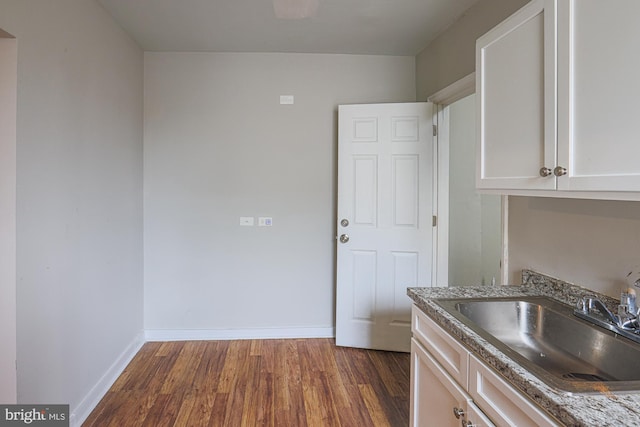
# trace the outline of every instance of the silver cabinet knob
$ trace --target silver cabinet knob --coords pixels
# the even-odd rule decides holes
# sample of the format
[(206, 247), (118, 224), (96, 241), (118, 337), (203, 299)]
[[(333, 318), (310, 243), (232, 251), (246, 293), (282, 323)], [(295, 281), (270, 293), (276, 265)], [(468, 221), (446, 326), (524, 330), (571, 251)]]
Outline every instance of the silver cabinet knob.
[(553, 171), (554, 175), (558, 177), (563, 176), (567, 174), (567, 169), (563, 167), (559, 166), (556, 166)]
[(339, 238), (340, 242), (343, 243), (347, 243), (349, 240), (349, 236), (346, 234), (342, 234)]
[(463, 409), (461, 408), (454, 407), (453, 409), (454, 417), (455, 415), (456, 419), (460, 419), (460, 418), (465, 416), (465, 413)]
[(349, 225), (349, 223), (348, 219), (342, 219), (340, 222), (341, 226), (344, 227), (348, 227)]
[(547, 177), (553, 174), (553, 170), (549, 168), (543, 167), (539, 170), (540, 177)]

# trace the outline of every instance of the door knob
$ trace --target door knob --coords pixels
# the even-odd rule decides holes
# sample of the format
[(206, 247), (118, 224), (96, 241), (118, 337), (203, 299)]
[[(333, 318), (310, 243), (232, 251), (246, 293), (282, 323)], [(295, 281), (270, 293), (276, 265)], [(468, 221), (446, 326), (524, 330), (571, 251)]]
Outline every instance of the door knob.
[(349, 240), (349, 236), (346, 234), (342, 234), (339, 238), (340, 242), (343, 243), (347, 243)]

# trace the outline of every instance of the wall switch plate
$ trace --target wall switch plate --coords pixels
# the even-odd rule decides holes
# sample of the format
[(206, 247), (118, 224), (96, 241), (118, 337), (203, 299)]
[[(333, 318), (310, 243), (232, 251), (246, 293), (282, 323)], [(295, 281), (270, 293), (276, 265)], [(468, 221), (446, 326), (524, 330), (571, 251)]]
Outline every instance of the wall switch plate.
[(292, 95), (281, 95), (280, 98), (280, 104), (285, 105), (290, 105), (294, 104), (294, 96)]
[(240, 226), (254, 226), (254, 217), (240, 217)]
[(258, 222), (258, 226), (272, 226), (272, 218), (270, 217), (259, 217)]

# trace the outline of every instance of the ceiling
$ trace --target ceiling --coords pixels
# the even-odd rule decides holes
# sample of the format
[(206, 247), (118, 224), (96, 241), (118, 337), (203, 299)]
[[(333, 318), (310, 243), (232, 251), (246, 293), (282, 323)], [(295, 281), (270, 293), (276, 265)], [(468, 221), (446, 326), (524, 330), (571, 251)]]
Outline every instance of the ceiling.
[(315, 16), (297, 20), (276, 19), (272, 0), (98, 0), (123, 28), (147, 51), (236, 52), (278, 52), (395, 55), (416, 55), (443, 31), (464, 14), (477, 0), (321, 0)]

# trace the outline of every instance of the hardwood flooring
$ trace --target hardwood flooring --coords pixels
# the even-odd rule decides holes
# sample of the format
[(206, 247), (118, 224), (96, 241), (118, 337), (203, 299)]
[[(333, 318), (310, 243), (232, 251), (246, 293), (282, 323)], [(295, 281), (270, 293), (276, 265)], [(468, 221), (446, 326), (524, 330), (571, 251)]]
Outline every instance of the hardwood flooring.
[(335, 347), (334, 339), (294, 339), (290, 340), (194, 341), (146, 343), (84, 423), (85, 427), (110, 426), (247, 426), (321, 427), (330, 426), (358, 427), (369, 426), (409, 426), (410, 359), (408, 354)]

